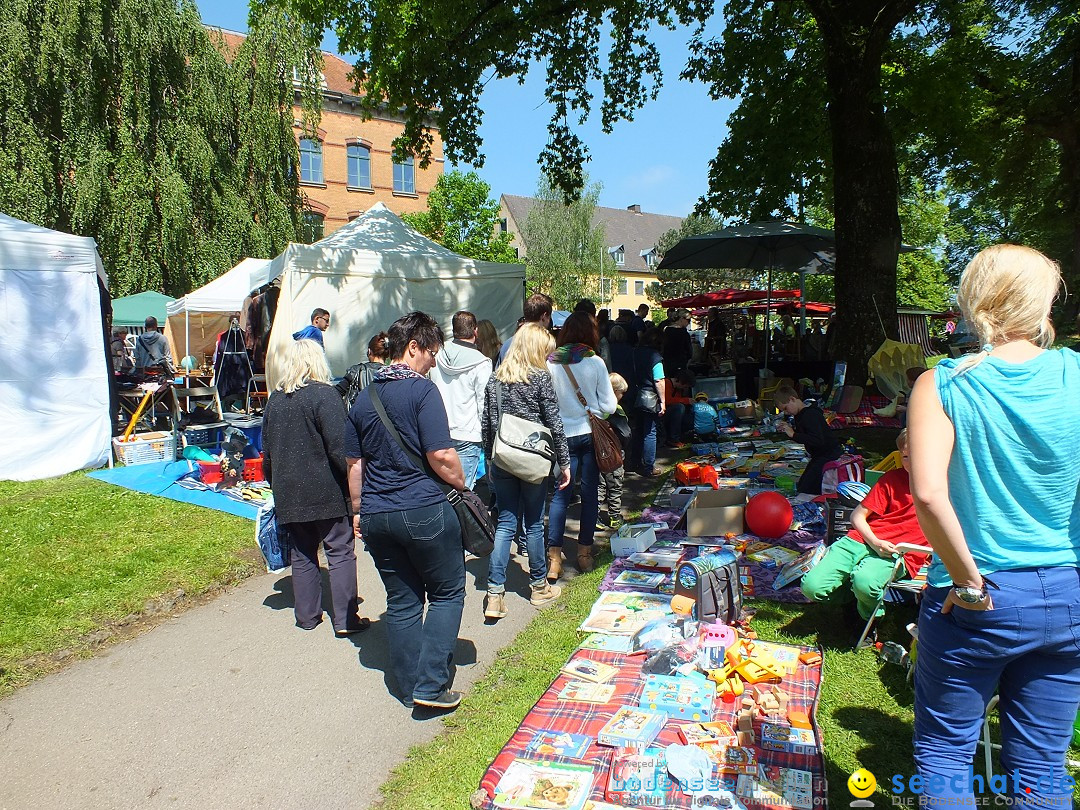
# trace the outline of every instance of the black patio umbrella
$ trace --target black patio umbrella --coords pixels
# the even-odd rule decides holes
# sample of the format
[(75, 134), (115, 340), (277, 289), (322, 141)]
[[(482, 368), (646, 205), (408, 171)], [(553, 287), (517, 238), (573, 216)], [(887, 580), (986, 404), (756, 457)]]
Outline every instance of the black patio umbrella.
[[(665, 253), (658, 268), (689, 269), (731, 268), (768, 271), (768, 290), (772, 290), (772, 272), (776, 270), (800, 272), (801, 283), (805, 281), (805, 275), (833, 271), (835, 255), (835, 235), (833, 231), (801, 223), (772, 221), (751, 223), (727, 228), (712, 233), (684, 238)], [(771, 331), (766, 327), (766, 347), (765, 368), (767, 368), (771, 341)], [(902, 244), (900, 252), (908, 252), (916, 249)], [(800, 284), (801, 297), (805, 299), (804, 283)], [(766, 325), (771, 301), (766, 303)]]

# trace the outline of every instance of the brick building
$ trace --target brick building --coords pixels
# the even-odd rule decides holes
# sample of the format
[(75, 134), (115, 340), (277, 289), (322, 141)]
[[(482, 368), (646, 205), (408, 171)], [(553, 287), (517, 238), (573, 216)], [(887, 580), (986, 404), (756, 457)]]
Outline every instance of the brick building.
[[(336, 230), (380, 201), (397, 214), (426, 211), (428, 195), (443, 172), (442, 144), (438, 130), (433, 128), (432, 161), (427, 169), (422, 169), (410, 158), (404, 165), (393, 161), (392, 142), (402, 132), (403, 119), (384, 107), (370, 120), (362, 120), (359, 110), (360, 100), (349, 77), (353, 67), (339, 56), (323, 51), (322, 113), (316, 138), (303, 138), (299, 123), (300, 112), (297, 106), (297, 125), (294, 129), (300, 147), (301, 189), (305, 205), (305, 221), (308, 227), (307, 241), (315, 241)], [(234, 54), (244, 38), (244, 34), (214, 28), (224, 37), (225, 49)]]
[[(657, 242), (666, 231), (680, 227), (682, 221), (680, 217), (642, 212), (640, 205), (631, 205), (625, 209), (596, 206), (593, 217), (592, 226), (603, 225), (607, 251), (618, 269), (618, 276), (614, 283), (604, 283), (608, 289), (600, 305), (611, 309), (613, 315), (620, 309), (635, 309), (641, 303), (650, 304), (646, 292), (650, 285), (659, 281), (653, 268), (659, 261), (656, 251)], [(522, 229), (530, 211), (537, 201), (533, 198), (505, 194), (500, 197), (500, 226), (502, 230), (511, 233), (519, 258), (524, 259), (527, 253), (527, 246), (522, 236)], [(559, 302), (564, 306), (570, 306), (575, 302)]]

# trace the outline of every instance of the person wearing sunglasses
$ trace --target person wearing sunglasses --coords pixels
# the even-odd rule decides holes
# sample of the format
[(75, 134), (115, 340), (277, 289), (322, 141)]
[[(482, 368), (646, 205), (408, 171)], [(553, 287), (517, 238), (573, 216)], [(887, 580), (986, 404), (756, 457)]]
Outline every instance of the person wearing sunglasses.
[(323, 332), (330, 326), (330, 313), (326, 310), (322, 308), (315, 308), (311, 314), (311, 324), (302, 329), (294, 332), (292, 336), (294, 340), (301, 340), (306, 339), (313, 340), (321, 346), (325, 348), (323, 340)]

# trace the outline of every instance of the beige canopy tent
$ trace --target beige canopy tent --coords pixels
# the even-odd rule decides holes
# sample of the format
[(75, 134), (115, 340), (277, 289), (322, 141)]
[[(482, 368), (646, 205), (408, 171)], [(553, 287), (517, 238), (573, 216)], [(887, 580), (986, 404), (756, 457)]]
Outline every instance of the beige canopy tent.
[(218, 334), (229, 329), (230, 315), (239, 311), (246, 296), (275, 278), (270, 272), (271, 260), (246, 258), (233, 268), (204, 286), (166, 305), (168, 316), (165, 332), (176, 360), (192, 354), (199, 362), (212, 358)]
[(349, 366), (366, 359), (363, 353), (370, 338), (410, 311), (421, 310), (437, 319), (448, 335), (452, 315), (463, 308), (474, 313), (478, 319), (490, 319), (503, 340), (512, 334), (521, 313), (525, 286), (524, 265), (478, 261), (460, 256), (413, 230), (380, 202), (367, 212), (323, 240), (311, 245), (291, 244), (270, 265), (268, 277), (281, 279), (281, 291), (267, 355), (267, 379), (272, 390), (276, 371), (294, 332), (310, 324), (311, 311), (321, 307), (331, 312), (331, 325), (324, 335), (324, 345), (332, 373), (340, 377)]

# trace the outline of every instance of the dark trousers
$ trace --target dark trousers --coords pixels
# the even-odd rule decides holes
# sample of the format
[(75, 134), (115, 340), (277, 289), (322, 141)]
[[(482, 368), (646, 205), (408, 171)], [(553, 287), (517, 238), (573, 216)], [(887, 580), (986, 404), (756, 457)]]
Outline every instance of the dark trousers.
[(337, 631), (355, 627), (358, 606), (357, 589), (357, 573), (353, 534), (348, 517), (344, 517), (286, 524), (293, 547), (291, 556), (292, 582), (294, 597), (294, 611), (297, 625), (305, 629), (312, 629), (322, 621), (322, 582), (318, 559), (320, 543), (324, 547), (329, 570), (333, 627)]
[(448, 685), (449, 669), (460, 626), (465, 594), (465, 568), (460, 526), (456, 515), (447, 501), (436, 504), (407, 511), (378, 513), (361, 517), (361, 529), (366, 548), (372, 556), (387, 593), (386, 621), (392, 667), (403, 698), (436, 699)]

